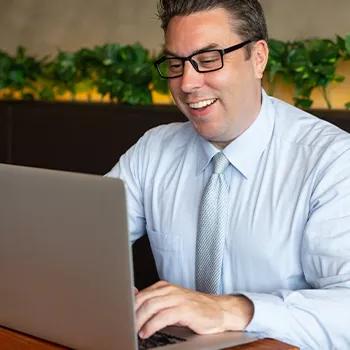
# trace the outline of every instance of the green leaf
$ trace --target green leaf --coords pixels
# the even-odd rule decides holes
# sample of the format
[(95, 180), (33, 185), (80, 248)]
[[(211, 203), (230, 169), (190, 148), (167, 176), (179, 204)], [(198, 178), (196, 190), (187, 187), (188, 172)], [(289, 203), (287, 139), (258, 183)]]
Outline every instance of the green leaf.
[(299, 107), (306, 109), (310, 108), (312, 106), (313, 102), (312, 100), (308, 99), (295, 98), (294, 101), (295, 99), (295, 104), (298, 108)]
[(337, 41), (336, 41), (340, 55), (341, 55), (343, 60), (350, 60), (350, 34), (348, 34), (344, 37), (346, 38), (343, 38), (338, 35), (337, 36)]
[(276, 74), (283, 71), (283, 69), (281, 63), (277, 63), (275, 64), (274, 64), (271, 68), (269, 76), (269, 81), (272, 82), (274, 81)]
[(152, 81), (154, 90), (162, 94), (166, 94), (169, 92), (168, 79), (166, 79), (162, 78), (156, 70), (155, 67), (151, 75), (153, 76)]
[(334, 82), (340, 83), (344, 81), (345, 80), (345, 76), (342, 76), (338, 75), (334, 77)]
[(102, 61), (103, 65), (108, 66), (112, 65), (113, 62), (111, 58), (107, 58)]
[(345, 104), (345, 108), (350, 110), (350, 101)]
[(306, 69), (309, 63), (308, 54), (305, 48), (299, 48), (297, 49), (293, 49), (289, 51), (287, 58), (287, 63), (291, 69), (297, 70), (301, 70)]
[(60, 86), (57, 91), (58, 95), (60, 95), (60, 96), (65, 94), (67, 90), (67, 88)]
[(152, 102), (152, 96), (150, 90), (146, 87), (141, 87), (133, 86), (129, 85), (125, 92), (124, 99), (123, 97), (123, 102), (126, 103), (134, 105), (139, 104), (151, 104)]
[(298, 73), (302, 72), (306, 70), (306, 67), (304, 66), (299, 66), (301, 67), (297, 67), (294, 69), (296, 73), (297, 71)]
[(22, 85), (24, 82), (24, 72), (20, 70), (13, 70), (11, 71), (10, 71), (8, 76), (12, 84), (18, 85)]
[(55, 96), (52, 86), (46, 86), (39, 91), (39, 95), (40, 99), (45, 100), (54, 100)]
[(285, 52), (286, 52), (286, 48), (287, 44), (284, 42), (277, 40), (271, 39), (269, 42), (268, 47), (269, 45), (269, 54), (274, 57), (282, 57)]
[(350, 54), (350, 34), (347, 34), (345, 38), (345, 48), (348, 54)]
[(336, 41), (338, 47), (341, 51), (345, 51), (346, 50), (345, 41), (343, 38), (338, 35), (336, 35), (337, 40)]

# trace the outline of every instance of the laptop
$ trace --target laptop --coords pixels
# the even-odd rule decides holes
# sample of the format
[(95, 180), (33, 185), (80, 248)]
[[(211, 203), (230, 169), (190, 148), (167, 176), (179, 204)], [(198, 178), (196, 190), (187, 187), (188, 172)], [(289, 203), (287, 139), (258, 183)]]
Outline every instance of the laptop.
[(179, 327), (168, 327), (155, 335), (144, 344), (138, 339), (135, 327), (132, 256), (128, 235), (125, 189), (122, 180), (98, 176), (10, 165), (0, 164), (0, 325), (21, 332), (71, 348), (81, 350), (146, 349), (161, 345), (172, 350), (181, 349), (218, 349), (251, 342), (257, 339), (256, 335), (248, 332), (231, 332), (215, 335), (196, 335), (188, 329)]

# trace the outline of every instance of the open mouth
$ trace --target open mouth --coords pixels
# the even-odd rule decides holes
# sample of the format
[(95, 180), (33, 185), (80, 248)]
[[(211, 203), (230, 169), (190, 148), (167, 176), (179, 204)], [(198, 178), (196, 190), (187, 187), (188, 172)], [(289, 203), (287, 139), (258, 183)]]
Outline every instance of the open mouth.
[(205, 100), (194, 103), (189, 103), (190, 108), (194, 110), (203, 110), (212, 105), (218, 100), (216, 99), (207, 99), (209, 100)]

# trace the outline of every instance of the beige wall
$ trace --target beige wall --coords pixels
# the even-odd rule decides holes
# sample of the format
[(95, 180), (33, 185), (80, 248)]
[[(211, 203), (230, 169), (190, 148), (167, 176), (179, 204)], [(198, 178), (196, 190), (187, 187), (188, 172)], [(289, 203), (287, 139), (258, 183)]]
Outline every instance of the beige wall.
[(350, 32), (350, 0), (260, 0), (265, 12), (271, 37), (283, 40), (291, 40), (297, 38), (302, 39), (311, 37), (330, 38), (334, 38), (334, 34), (344, 35)]
[(82, 47), (92, 47), (97, 44), (103, 44), (109, 42), (119, 42), (125, 44), (130, 44), (139, 41), (148, 48), (159, 48), (162, 41), (162, 35), (155, 15), (156, 5), (156, 0), (58, 0), (0, 0), (0, 49), (12, 52), (20, 44), (27, 46), (31, 52), (38, 54), (55, 53), (58, 47), (64, 50), (76, 50)]
[[(88, 47), (109, 42), (118, 42), (127, 44), (139, 41), (148, 48), (159, 51), (163, 38), (162, 32), (155, 14), (157, 0), (55, 0), (0, 0), (0, 49), (13, 52), (18, 45), (23, 45), (29, 48), (30, 52), (40, 55), (50, 53), (54, 54), (58, 48), (65, 50), (75, 50), (84, 46)], [(265, 10), (271, 37), (281, 40), (316, 36), (323, 37), (334, 37), (335, 32), (342, 35), (350, 31), (350, 0), (260, 0)]]
[[(109, 42), (118, 42), (124, 44), (131, 44), (139, 41), (147, 48), (159, 51), (164, 38), (161, 30), (155, 13), (157, 0), (42, 0), (0, 0), (0, 49), (13, 53), (19, 44), (28, 47), (30, 53), (40, 56), (47, 54), (55, 54), (58, 48), (65, 50), (76, 50), (82, 47), (92, 47), (97, 44), (103, 44)], [(350, 0), (260, 0), (265, 10), (271, 38), (285, 40), (300, 39), (312, 37), (333, 38), (336, 33), (342, 35), (350, 32)], [(332, 104), (336, 108), (344, 108), (344, 104), (350, 100), (350, 61), (340, 67), (338, 73), (344, 74), (347, 78), (343, 84), (333, 84), (330, 88)], [(290, 86), (281, 86), (275, 96), (292, 103), (292, 95)], [(327, 107), (318, 90), (313, 93), (314, 107)]]

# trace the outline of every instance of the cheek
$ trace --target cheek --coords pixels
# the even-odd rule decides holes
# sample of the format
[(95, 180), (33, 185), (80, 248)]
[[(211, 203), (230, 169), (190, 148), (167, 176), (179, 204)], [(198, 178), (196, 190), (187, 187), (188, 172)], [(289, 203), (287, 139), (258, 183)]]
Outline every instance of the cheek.
[(230, 80), (229, 77), (229, 72), (226, 72), (223, 70), (211, 73), (209, 73), (206, 77), (205, 82), (207, 86), (213, 87), (219, 89), (217, 90), (222, 89), (226, 86), (228, 81)]
[(175, 79), (169, 79), (169, 83), (168, 84), (170, 91), (174, 98), (175, 100), (181, 93), (181, 85), (180, 81), (179, 81)]
[(237, 80), (236, 72), (232, 69), (227, 69), (229, 68), (228, 66), (226, 70), (225, 67), (222, 70), (214, 72), (211, 74), (207, 76), (205, 81), (206, 85), (214, 90), (218, 91), (220, 95), (224, 95), (230, 90), (232, 90), (232, 88)]

